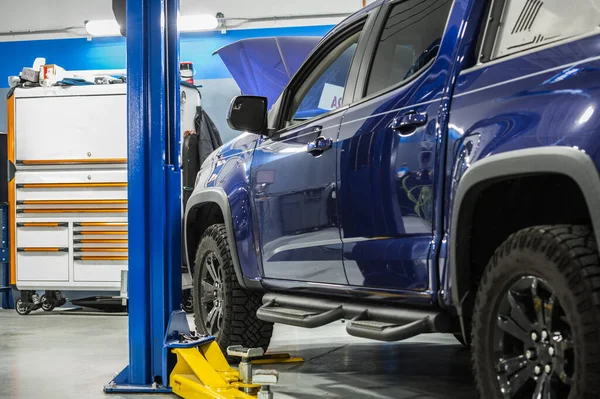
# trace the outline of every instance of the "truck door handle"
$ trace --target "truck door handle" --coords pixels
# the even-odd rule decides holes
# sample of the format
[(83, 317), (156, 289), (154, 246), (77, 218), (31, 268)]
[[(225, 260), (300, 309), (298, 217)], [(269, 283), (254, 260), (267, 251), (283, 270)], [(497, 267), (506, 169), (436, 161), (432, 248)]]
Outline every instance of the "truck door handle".
[(427, 113), (419, 113), (412, 111), (402, 116), (394, 119), (391, 126), (392, 129), (398, 131), (402, 135), (408, 135), (413, 133), (417, 127), (420, 127), (426, 124), (428, 120), (428, 116)]
[(322, 136), (311, 142), (309, 142), (307, 146), (307, 153), (316, 157), (320, 156), (326, 151), (332, 148), (333, 142), (332, 138), (326, 138)]

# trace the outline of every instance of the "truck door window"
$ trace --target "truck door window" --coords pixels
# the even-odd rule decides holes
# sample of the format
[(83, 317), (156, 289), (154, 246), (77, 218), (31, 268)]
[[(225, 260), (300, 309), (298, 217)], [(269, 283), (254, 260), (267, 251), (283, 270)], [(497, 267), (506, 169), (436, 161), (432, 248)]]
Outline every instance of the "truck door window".
[(493, 29), (488, 28), (486, 39), (494, 43), (488, 54), (483, 55), (483, 60), (494, 59), (502, 57), (566, 38), (598, 30), (600, 25), (600, 0), (573, 0), (569, 1), (561, 0), (494, 0), (491, 12), (501, 16), (499, 24)]
[(350, 69), (360, 36), (360, 32), (354, 34), (332, 50), (324, 58), (314, 69), (294, 93), (290, 106), (291, 119), (286, 123), (286, 127), (296, 124), (342, 107), (344, 94)]
[(372, 64), (366, 91), (366, 96), (395, 85), (413, 76), (425, 68), (437, 55), (452, 4), (452, 0), (406, 0), (399, 2), (392, 7), (380, 37)]

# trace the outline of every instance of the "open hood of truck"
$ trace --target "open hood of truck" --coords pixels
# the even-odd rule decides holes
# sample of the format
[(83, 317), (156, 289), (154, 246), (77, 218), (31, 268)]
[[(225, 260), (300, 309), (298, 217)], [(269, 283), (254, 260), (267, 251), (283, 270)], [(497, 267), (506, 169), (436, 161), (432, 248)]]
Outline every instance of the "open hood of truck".
[(292, 77), (314, 49), (321, 39), (320, 37), (268, 37), (246, 39), (235, 42), (221, 48), (213, 53), (219, 55), (223, 61), (240, 88), (243, 94), (264, 96), (268, 98), (269, 108), (275, 102)]

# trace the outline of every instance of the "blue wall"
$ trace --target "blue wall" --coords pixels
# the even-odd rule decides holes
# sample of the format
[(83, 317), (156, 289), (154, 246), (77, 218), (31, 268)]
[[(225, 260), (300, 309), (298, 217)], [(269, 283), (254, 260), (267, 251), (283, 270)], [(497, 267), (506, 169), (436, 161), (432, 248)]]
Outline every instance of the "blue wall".
[[(230, 43), (247, 38), (281, 36), (323, 36), (334, 26), (330, 25), (319, 26), (230, 30), (224, 35), (219, 32), (185, 33), (181, 34), (181, 61), (192, 61), (196, 70), (195, 80), (197, 84), (202, 84), (203, 105), (221, 132), (224, 140), (229, 140), (236, 135), (227, 125), (224, 118), (230, 101), (233, 96), (240, 94), (237, 86), (219, 56), (211, 56), (214, 51)], [(126, 69), (126, 45), (125, 38), (117, 38), (95, 38), (91, 40), (83, 38), (34, 41), (0, 42), (0, 131), (6, 131), (6, 106), (4, 101), (8, 87), (7, 76), (18, 75), (23, 67), (32, 65), (36, 57), (44, 57), (48, 63), (57, 64), (68, 70)]]
[[(47, 62), (57, 64), (68, 70), (124, 69), (126, 65), (126, 46), (124, 38), (95, 38), (89, 41), (85, 38), (36, 41), (0, 42), (0, 52), (3, 56), (0, 65), (0, 88), (8, 88), (7, 77), (11, 75), (17, 75), (23, 67), (32, 65), (36, 57), (45, 57)], [(321, 26), (231, 30), (224, 35), (219, 32), (185, 33), (181, 35), (181, 61), (192, 61), (197, 71), (195, 78), (201, 80), (227, 78), (231, 76), (218, 56), (211, 56), (214, 51), (228, 44), (245, 38), (283, 36), (324, 36), (333, 26)]]

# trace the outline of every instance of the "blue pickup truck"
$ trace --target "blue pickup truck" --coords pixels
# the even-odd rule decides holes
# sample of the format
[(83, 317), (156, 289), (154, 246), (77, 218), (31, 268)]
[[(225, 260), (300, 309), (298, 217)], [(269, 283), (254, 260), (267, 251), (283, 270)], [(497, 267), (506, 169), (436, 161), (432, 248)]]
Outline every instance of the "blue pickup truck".
[(275, 102), (259, 96), (241, 96), (233, 99), (228, 119), (230, 126), (245, 133), (212, 154), (203, 164), (185, 211), (186, 252), (194, 282), (197, 330), (215, 335), (221, 345), (268, 346), (274, 322), (312, 328), (345, 319), (348, 334), (390, 342), (432, 332), (453, 334), (472, 350), (476, 383), (482, 398), (600, 398), (600, 201), (600, 0), (479, 0), (378, 0), (337, 25), (316, 47)]

